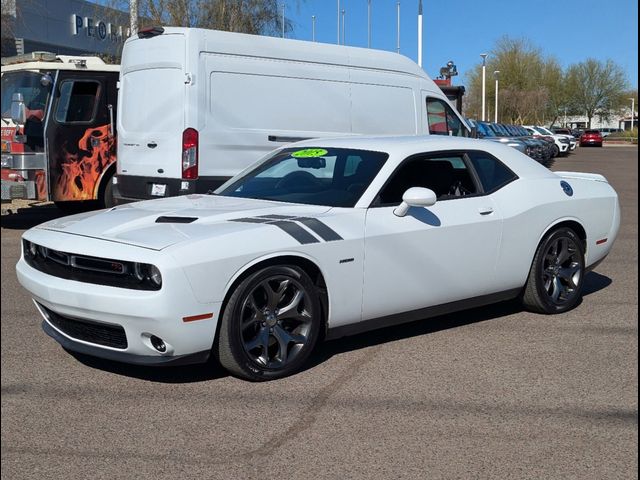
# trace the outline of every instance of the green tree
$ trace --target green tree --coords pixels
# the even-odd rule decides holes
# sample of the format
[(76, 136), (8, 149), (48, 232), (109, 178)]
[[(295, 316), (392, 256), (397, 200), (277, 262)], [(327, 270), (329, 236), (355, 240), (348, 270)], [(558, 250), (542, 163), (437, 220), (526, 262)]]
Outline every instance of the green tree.
[(588, 125), (590, 129), (592, 119), (597, 115), (604, 119), (608, 118), (612, 112), (618, 109), (623, 105), (625, 92), (628, 87), (624, 70), (612, 60), (601, 61), (590, 58), (583, 62), (569, 66), (567, 74), (567, 88), (570, 93), (570, 104), (574, 113), (580, 114), (585, 113), (588, 119)]
[[(505, 36), (498, 40), (494, 48), (490, 51), (487, 61), (486, 97), (488, 110), (492, 110), (495, 99), (495, 86), (493, 71), (499, 71), (499, 120), (512, 123), (543, 123), (554, 120), (567, 103), (564, 73), (557, 60), (552, 57), (545, 57), (541, 50), (525, 39), (516, 39)], [(469, 113), (479, 119), (481, 108), (481, 64), (478, 64), (468, 76), (469, 91), (467, 108)], [(489, 119), (494, 117), (490, 114)]]

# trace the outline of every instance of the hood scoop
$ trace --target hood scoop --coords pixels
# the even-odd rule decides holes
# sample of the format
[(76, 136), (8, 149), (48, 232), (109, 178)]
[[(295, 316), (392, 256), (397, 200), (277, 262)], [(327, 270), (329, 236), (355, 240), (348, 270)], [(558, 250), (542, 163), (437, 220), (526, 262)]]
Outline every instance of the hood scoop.
[(186, 224), (191, 223), (199, 219), (198, 217), (194, 217), (172, 216), (159, 216), (155, 221), (155, 223), (169, 223)]

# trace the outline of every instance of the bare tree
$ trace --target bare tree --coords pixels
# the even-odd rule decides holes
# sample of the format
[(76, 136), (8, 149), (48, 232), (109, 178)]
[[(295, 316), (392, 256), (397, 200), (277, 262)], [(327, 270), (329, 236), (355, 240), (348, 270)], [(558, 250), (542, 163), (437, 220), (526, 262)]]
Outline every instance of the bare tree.
[(15, 0), (1, 0), (1, 44), (2, 56), (13, 55), (15, 54), (15, 33), (16, 9)]
[(608, 118), (613, 111), (621, 106), (625, 91), (628, 87), (624, 70), (610, 59), (604, 62), (594, 59), (587, 59), (586, 61), (570, 66), (567, 75), (567, 87), (571, 94), (571, 106), (574, 113), (585, 113), (588, 119), (588, 125), (590, 129), (592, 120), (597, 115), (604, 119)]
[[(235, 32), (266, 35), (279, 35), (282, 31), (282, 17), (281, 2), (277, 0), (138, 0), (139, 19), (140, 27), (155, 25), (191, 27), (214, 29)], [(128, 10), (128, 0), (111, 0), (112, 5), (124, 10)], [(293, 22), (285, 17), (285, 32), (293, 32)], [(305, 0), (296, 0), (296, 5)]]

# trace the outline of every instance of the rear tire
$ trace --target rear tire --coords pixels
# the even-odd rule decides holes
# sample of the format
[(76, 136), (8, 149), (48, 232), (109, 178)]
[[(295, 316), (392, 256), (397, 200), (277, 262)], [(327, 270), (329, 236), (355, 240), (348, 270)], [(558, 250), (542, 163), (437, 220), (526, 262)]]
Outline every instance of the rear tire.
[(310, 277), (301, 268), (292, 265), (267, 267), (250, 275), (241, 282), (232, 293), (224, 309), (219, 335), (214, 350), (221, 365), (235, 376), (252, 381), (263, 381), (277, 379), (293, 374), (303, 366), (314, 348), (318, 338), (322, 321), (322, 313), (318, 292)]
[(522, 298), (522, 302), (526, 309), (537, 313), (552, 314), (565, 312), (575, 307), (581, 301), (585, 271), (584, 248), (581, 240), (572, 229), (564, 227), (552, 231), (543, 238), (535, 254)]

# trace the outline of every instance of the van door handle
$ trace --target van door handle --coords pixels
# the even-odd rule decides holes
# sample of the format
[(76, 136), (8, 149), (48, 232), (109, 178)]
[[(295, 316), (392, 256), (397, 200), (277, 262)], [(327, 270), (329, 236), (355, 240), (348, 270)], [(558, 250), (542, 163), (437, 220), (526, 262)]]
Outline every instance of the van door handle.
[(153, 149), (157, 147), (157, 143), (153, 141), (147, 144), (148, 147)]
[(489, 215), (493, 213), (493, 211), (494, 211), (492, 207), (481, 207), (477, 210), (480, 214), (481, 215)]

